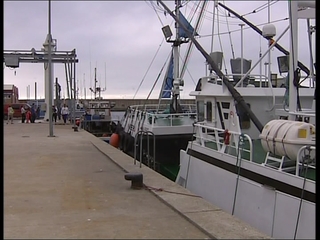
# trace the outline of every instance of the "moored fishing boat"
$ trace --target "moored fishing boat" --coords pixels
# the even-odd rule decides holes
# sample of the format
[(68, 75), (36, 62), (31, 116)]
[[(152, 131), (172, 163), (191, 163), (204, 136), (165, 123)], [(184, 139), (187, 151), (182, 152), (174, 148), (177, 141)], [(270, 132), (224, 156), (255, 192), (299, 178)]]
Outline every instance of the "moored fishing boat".
[[(197, 35), (196, 31), (185, 18), (180, 11), (181, 1), (176, 1), (175, 12), (183, 22), (181, 23), (188, 28), (186, 30), (182, 28), (176, 23), (175, 27), (176, 31), (175, 39), (171, 39), (173, 35), (169, 26), (166, 26), (162, 28), (166, 41), (172, 45), (167, 71), (163, 83), (161, 92), (159, 98), (159, 104), (153, 105), (149, 104), (135, 105), (128, 107), (123, 119), (119, 124), (117, 132), (120, 137), (120, 149), (157, 171), (158, 171), (174, 181), (178, 170), (179, 162), (179, 153), (180, 149), (184, 149), (189, 141), (193, 138), (194, 131), (193, 124), (196, 120), (195, 116), (196, 106), (193, 104), (180, 104), (180, 93), (184, 84), (180, 70), (179, 64), (180, 52), (180, 46), (187, 43), (191, 46), (190, 40), (184, 31), (189, 31), (193, 35)], [(207, 5), (204, 1), (203, 6)]]
[(91, 133), (98, 137), (100, 137), (108, 143), (110, 137), (114, 131), (116, 124), (113, 118), (112, 120), (111, 110), (115, 105), (114, 103), (101, 97), (102, 88), (96, 85), (97, 81), (96, 76), (96, 67), (95, 69), (95, 80), (94, 89), (89, 89), (94, 92), (94, 99), (88, 101), (84, 103), (83, 108), (85, 109), (84, 113), (81, 117), (81, 127)]
[[(204, 77), (199, 80), (197, 87), (190, 95), (195, 96), (197, 105), (197, 116), (198, 122), (194, 124), (195, 130), (195, 139), (189, 142), (186, 149), (180, 151), (180, 167), (176, 182), (221, 208), (255, 227), (265, 233), (275, 238), (292, 239), (315, 239), (315, 181), (316, 162), (315, 145), (315, 79), (312, 68), (315, 64), (311, 55), (310, 72), (303, 78), (298, 60), (298, 19), (307, 19), (309, 42), (314, 29), (310, 25), (310, 19), (315, 19), (315, 1), (288, 1), (289, 16), (290, 50), (286, 80), (287, 87), (272, 86), (271, 78), (267, 78), (264, 86), (249, 78), (250, 70), (234, 76), (227, 76), (222, 73), (216, 61), (211, 58), (191, 36), (197, 48), (201, 51), (215, 73), (210, 77)], [(264, 34), (271, 34), (269, 51), (274, 47), (278, 40), (273, 40), (272, 26), (264, 27)], [(301, 82), (310, 78), (311, 85), (307, 87), (302, 87)], [(249, 82), (245, 83), (246, 78)]]

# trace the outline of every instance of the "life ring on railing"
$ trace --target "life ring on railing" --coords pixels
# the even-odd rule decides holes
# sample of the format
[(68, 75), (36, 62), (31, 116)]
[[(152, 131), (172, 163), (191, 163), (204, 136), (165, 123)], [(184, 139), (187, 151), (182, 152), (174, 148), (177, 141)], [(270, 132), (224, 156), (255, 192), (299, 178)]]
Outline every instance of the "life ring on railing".
[(230, 135), (231, 135), (229, 131), (228, 130), (227, 128), (224, 132), (223, 138), (224, 142), (225, 145), (229, 145), (230, 143)]

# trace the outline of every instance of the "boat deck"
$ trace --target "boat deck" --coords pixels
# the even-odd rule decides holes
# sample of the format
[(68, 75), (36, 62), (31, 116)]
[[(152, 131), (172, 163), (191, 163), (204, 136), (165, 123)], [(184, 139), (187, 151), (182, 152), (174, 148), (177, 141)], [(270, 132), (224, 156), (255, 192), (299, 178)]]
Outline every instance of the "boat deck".
[[(49, 238), (123, 239), (127, 238), (162, 239), (211, 239), (215, 238), (260, 239), (266, 239), (270, 238), (185, 189), (147, 167), (134, 162), (132, 158), (89, 133), (81, 129), (77, 132), (72, 129), (72, 125), (54, 125), (54, 137), (49, 137), (49, 126), (47, 122), (24, 124), (15, 121), (14, 125), (4, 123), (4, 238), (22, 238), (26, 239)], [(145, 188), (138, 190), (131, 188), (131, 182), (125, 180), (124, 175), (128, 172), (138, 172), (143, 174)]]

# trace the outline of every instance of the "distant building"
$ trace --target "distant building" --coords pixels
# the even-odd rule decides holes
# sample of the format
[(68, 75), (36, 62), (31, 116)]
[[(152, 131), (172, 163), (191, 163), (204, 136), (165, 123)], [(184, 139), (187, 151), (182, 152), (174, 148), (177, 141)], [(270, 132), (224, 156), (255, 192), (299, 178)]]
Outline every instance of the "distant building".
[(12, 103), (18, 103), (19, 101), (19, 97), (18, 88), (12, 84), (4, 84), (4, 89), (3, 96), (4, 102), (5, 104)]

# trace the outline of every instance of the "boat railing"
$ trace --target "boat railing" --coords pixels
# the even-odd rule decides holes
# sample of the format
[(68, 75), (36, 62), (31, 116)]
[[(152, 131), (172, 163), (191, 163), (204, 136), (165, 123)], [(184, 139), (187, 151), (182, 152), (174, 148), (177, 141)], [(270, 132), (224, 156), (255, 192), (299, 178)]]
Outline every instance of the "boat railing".
[(288, 114), (299, 116), (308, 117), (316, 117), (315, 114), (316, 114), (315, 110), (309, 109), (304, 109), (306, 110), (297, 111), (293, 112), (289, 111)]
[(191, 112), (181, 113), (158, 113), (146, 112), (146, 119), (145, 124), (149, 124), (153, 127), (158, 126), (188, 126), (192, 125), (195, 121), (195, 116), (196, 114)]
[[(254, 87), (263, 88), (272, 87), (272, 85), (268, 79), (268, 77), (264, 75), (254, 74), (250, 74), (248, 77), (238, 81), (235, 80), (234, 77), (238, 77), (242, 75), (240, 74), (229, 74), (225, 76), (228, 77), (229, 81), (233, 83), (234, 83), (235, 87), (239, 88), (244, 87), (250, 87), (250, 86)], [(207, 77), (203, 77), (203, 79), (205, 78), (210, 82), (215, 81), (216, 83), (221, 85), (222, 83), (222, 79), (220, 78), (216, 78), (209, 76), (205, 76)], [(245, 83), (244, 85), (244, 80), (249, 80)], [(282, 79), (277, 79), (280, 80), (284, 80)]]
[(205, 122), (199, 122), (194, 124), (195, 129), (196, 127), (195, 141), (199, 143), (202, 146), (212, 148), (219, 152), (235, 156), (235, 155), (242, 154), (241, 158), (242, 157), (246, 158), (247, 160), (252, 161), (252, 154), (253, 146), (251, 137), (249, 135), (237, 132), (219, 128), (207, 125)]
[[(227, 74), (229, 75), (225, 75), (231, 80), (234, 80), (234, 77), (239, 77), (241, 78), (239, 81), (235, 82), (235, 87), (244, 87), (243, 83), (244, 83), (245, 80), (248, 80), (248, 83), (247, 82), (245, 86), (246, 88), (248, 84), (253, 84), (256, 87), (267, 87), (272, 86), (272, 85), (269, 79), (266, 75), (256, 74), (251, 74), (244, 78), (245, 74)], [(259, 84), (254, 84), (257, 83)]]
[(128, 110), (129, 112), (127, 118), (136, 119), (132, 122), (135, 122), (134, 126), (137, 122), (140, 126), (141, 122), (147, 125), (151, 125), (151, 127), (162, 126), (188, 126), (192, 125), (195, 121), (196, 115), (196, 108), (195, 104), (185, 104), (181, 105), (183, 112), (181, 113), (169, 113), (167, 105), (161, 105), (160, 107), (156, 104), (152, 104), (148, 105), (134, 105), (130, 106)]
[(304, 174), (299, 174), (303, 171), (305, 171), (306, 174), (307, 169), (310, 168), (315, 170), (316, 168), (316, 147), (314, 146), (302, 146), (299, 150), (297, 154), (296, 169), (296, 175), (299, 176), (303, 175)]
[[(261, 88), (278, 88), (285, 87), (286, 77), (277, 77), (274, 79), (269, 79), (268, 76), (264, 75), (256, 74), (251, 74), (244, 78), (237, 81), (234, 80), (234, 77), (239, 77), (242, 75), (240, 74), (229, 74), (225, 76), (228, 77), (229, 81), (233, 83), (234, 83), (235, 87), (238, 88), (244, 87), (246, 88), (252, 86), (250, 87)], [(305, 84), (304, 83), (303, 88), (310, 88), (314, 89), (315, 87), (314, 81), (315, 83), (314, 77), (310, 76), (301, 76), (301, 79), (304, 79), (304, 82), (309, 82), (309, 84)], [(208, 79), (206, 80), (210, 82), (215, 81), (219, 84), (222, 84), (222, 80), (221, 78), (217, 78), (210, 76), (202, 77)], [(244, 85), (244, 81), (248, 81), (245, 83)]]
[[(162, 113), (168, 111), (169, 111), (169, 105), (167, 104), (143, 104), (139, 105), (133, 105), (129, 106), (129, 109), (132, 111), (137, 111), (137, 110), (149, 112), (158, 113)], [(194, 104), (180, 104), (181, 108), (182, 108), (183, 112), (196, 112), (196, 105)]]
[(304, 109), (297, 111), (290, 111), (281, 107), (283, 108), (276, 108), (275, 111), (275, 115), (278, 116), (287, 117), (290, 115), (294, 115), (294, 116), (302, 118), (302, 121), (307, 122), (311, 122), (309, 123), (315, 124), (316, 112), (314, 109)]

